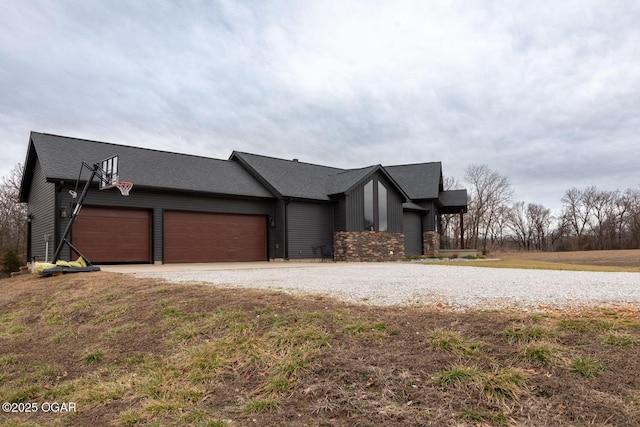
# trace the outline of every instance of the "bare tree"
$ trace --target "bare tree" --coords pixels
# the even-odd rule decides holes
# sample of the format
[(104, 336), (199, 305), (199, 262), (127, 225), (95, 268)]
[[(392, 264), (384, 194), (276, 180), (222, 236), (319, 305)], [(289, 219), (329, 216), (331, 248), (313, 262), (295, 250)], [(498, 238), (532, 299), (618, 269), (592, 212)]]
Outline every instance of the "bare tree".
[(465, 178), (471, 185), (470, 192), (469, 213), (468, 217), (470, 221), (470, 239), (473, 246), (477, 248), (481, 239), (482, 241), (483, 254), (487, 252), (487, 241), (495, 222), (498, 222), (499, 217), (513, 197), (513, 192), (509, 178), (489, 169), (487, 165), (480, 165), (472, 164), (465, 169)]
[[(640, 231), (640, 191), (628, 189), (624, 194), (619, 191), (600, 190), (593, 186), (581, 191), (575, 188), (568, 190), (562, 199), (563, 205), (562, 219), (558, 229), (558, 234), (563, 230), (564, 240), (570, 244), (567, 248), (575, 250), (637, 248), (640, 243), (640, 239), (638, 235)], [(561, 243), (560, 248), (566, 248)]]
[(583, 237), (588, 229), (589, 220), (591, 215), (592, 207), (589, 203), (589, 197), (585, 198), (584, 194), (590, 192), (587, 190), (581, 191), (574, 187), (565, 192), (565, 194), (562, 198), (563, 208), (562, 218), (566, 225), (573, 233), (577, 239), (577, 243), (572, 249), (587, 249), (586, 245), (586, 241)]
[(491, 247), (496, 246), (503, 250), (509, 238), (508, 227), (511, 213), (511, 209), (507, 204), (502, 204), (496, 208), (495, 214), (489, 226), (488, 234)]
[(640, 189), (628, 189), (624, 194), (622, 201), (625, 207), (624, 223), (623, 228), (625, 231), (625, 247), (630, 248), (640, 248)]
[(546, 249), (549, 230), (551, 223), (551, 217), (550, 210), (541, 205), (532, 203), (526, 204), (522, 201), (514, 204), (511, 210), (511, 214), (509, 226), (512, 229), (521, 248), (528, 250), (542, 250)]
[[(583, 193), (583, 203), (585, 207), (589, 207), (591, 214), (587, 220), (588, 227), (593, 239), (592, 245), (594, 249), (611, 249), (610, 243), (611, 227), (615, 220), (615, 201), (618, 195), (616, 191), (599, 190), (594, 186), (586, 189)], [(613, 232), (615, 234), (615, 226)]]
[(520, 247), (529, 251), (532, 237), (526, 214), (525, 202), (519, 201), (514, 204), (510, 212), (509, 223), (509, 227), (515, 235), (515, 239), (519, 246)]
[(547, 243), (549, 232), (551, 225), (551, 211), (540, 204), (528, 204), (527, 209), (527, 215), (530, 226), (532, 230), (533, 244), (535, 250), (547, 250)]
[(12, 249), (19, 253), (25, 253), (26, 249), (27, 219), (27, 206), (19, 202), (19, 194), (23, 171), (22, 164), (17, 164), (10, 173), (10, 175), (2, 178), (0, 185), (0, 250)]

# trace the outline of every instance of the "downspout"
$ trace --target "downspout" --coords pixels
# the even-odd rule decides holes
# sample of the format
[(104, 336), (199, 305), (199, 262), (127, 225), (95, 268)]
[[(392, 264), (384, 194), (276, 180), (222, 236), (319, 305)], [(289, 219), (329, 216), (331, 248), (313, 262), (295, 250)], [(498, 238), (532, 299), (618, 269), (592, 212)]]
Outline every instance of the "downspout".
[[(54, 210), (53, 239), (52, 243), (56, 246), (61, 239), (61, 221), (60, 217), (61, 203), (61, 193), (65, 182), (61, 180), (55, 183), (54, 196)], [(48, 253), (46, 257), (48, 259)]]
[(426, 217), (428, 213), (428, 211), (422, 211), (420, 217), (420, 229), (421, 251), (421, 255), (425, 255), (425, 227)]
[(283, 234), (284, 232), (283, 241), (283, 247), (284, 245), (283, 251), (284, 259), (289, 261), (288, 240), (288, 206), (291, 201), (291, 197), (283, 200), (284, 208), (284, 215)]

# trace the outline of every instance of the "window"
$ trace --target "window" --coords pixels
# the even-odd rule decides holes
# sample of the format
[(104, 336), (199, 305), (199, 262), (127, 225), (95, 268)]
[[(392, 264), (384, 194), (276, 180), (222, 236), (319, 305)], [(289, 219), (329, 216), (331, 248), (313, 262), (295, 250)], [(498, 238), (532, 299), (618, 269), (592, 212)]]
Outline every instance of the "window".
[(383, 182), (378, 181), (378, 231), (387, 231), (387, 191), (386, 187), (381, 183)]
[(371, 231), (388, 231), (388, 190), (382, 182), (374, 178), (364, 185), (364, 193), (363, 197), (364, 205), (364, 230)]
[(374, 192), (373, 181), (369, 181), (364, 187), (364, 230), (368, 230), (370, 231), (374, 230)]

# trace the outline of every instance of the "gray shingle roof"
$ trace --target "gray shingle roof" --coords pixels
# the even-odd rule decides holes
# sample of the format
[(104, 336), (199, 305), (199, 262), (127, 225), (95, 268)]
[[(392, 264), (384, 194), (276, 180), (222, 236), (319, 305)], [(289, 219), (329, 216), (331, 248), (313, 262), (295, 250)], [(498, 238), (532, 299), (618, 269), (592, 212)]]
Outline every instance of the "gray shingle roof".
[[(265, 198), (273, 197), (269, 191), (255, 179), (239, 163), (196, 156), (107, 143), (33, 132), (30, 138), (47, 180), (65, 180), (76, 181), (82, 161), (91, 165), (114, 155), (119, 155), (119, 174), (121, 180), (134, 182), (134, 186), (167, 189), (172, 189)], [(88, 179), (88, 171), (83, 173), (84, 180)]]
[(378, 170), (387, 176), (398, 187), (398, 191), (405, 195), (404, 191), (395, 181), (394, 177), (388, 174), (385, 168), (379, 165), (375, 165), (357, 169), (342, 169), (301, 162), (294, 160), (288, 160), (241, 152), (234, 152), (229, 159), (239, 161), (254, 172), (255, 176), (259, 179), (279, 197), (290, 197), (317, 200), (331, 200), (330, 196), (346, 192), (363, 179)]
[(412, 202), (406, 202), (402, 204), (403, 209), (406, 210), (416, 211), (420, 211), (422, 212), (427, 211), (427, 209), (423, 207)]
[(318, 165), (291, 160), (281, 159), (265, 156), (240, 152), (234, 152), (230, 158), (239, 161), (251, 169), (260, 177), (270, 185), (277, 196), (301, 198), (317, 200), (330, 200), (327, 187), (328, 177), (342, 173), (343, 169)]
[[(344, 169), (235, 151), (228, 160), (223, 160), (61, 136), (32, 132), (26, 167), (32, 167), (37, 155), (47, 181), (76, 181), (83, 161), (91, 165), (114, 155), (119, 155), (120, 180), (133, 182), (135, 186), (141, 187), (202, 192), (224, 195), (270, 198), (274, 196), (326, 201), (331, 200), (331, 196), (344, 193), (373, 173), (380, 172), (391, 181), (409, 202), (413, 200), (439, 199), (444, 208), (466, 206), (466, 190), (450, 192), (441, 192), (440, 184), (442, 175), (440, 162), (390, 166), (375, 165), (357, 169)], [(26, 201), (31, 183), (29, 174), (25, 174), (21, 191), (21, 200)], [(414, 208), (418, 205), (406, 204), (406, 209)], [(82, 179), (88, 178), (88, 172), (84, 171)]]
[(328, 176), (327, 179), (326, 190), (329, 195), (344, 193), (346, 192), (357, 183), (380, 167), (378, 166), (371, 166), (363, 168), (346, 170), (342, 172)]
[(445, 191), (441, 192), (439, 196), (439, 200), (442, 206), (440, 210), (444, 213), (458, 213), (461, 209), (467, 212), (467, 192), (466, 188), (461, 190), (453, 190)]
[(440, 181), (442, 174), (441, 162), (424, 163), (403, 165), (387, 166), (383, 167), (403, 189), (412, 200), (435, 199), (439, 198), (440, 185)]

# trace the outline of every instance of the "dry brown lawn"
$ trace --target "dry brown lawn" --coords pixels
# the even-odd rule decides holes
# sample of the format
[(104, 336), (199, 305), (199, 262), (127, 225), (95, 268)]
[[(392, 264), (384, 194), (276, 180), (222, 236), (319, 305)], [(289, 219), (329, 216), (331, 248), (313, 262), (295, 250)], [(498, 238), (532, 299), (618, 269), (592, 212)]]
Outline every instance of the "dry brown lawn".
[[(622, 250), (618, 251), (558, 252), (549, 253), (545, 252), (493, 252), (480, 262), (465, 263), (469, 266), (496, 268), (514, 268), (556, 270), (613, 272), (640, 272), (640, 250)], [(461, 260), (440, 261), (445, 264), (458, 265)]]
[(588, 251), (562, 252), (540, 252), (502, 253), (496, 254), (497, 257), (507, 259), (521, 259), (580, 265), (595, 266), (630, 267), (635, 267), (640, 268), (640, 249), (632, 250)]
[(0, 423), (7, 426), (256, 426), (420, 426), (561, 425), (640, 426), (640, 307), (582, 308), (554, 312), (478, 311), (457, 312), (433, 307), (415, 308), (358, 306), (319, 296), (301, 297), (266, 291), (223, 289), (200, 285), (181, 285), (102, 272), (43, 278), (28, 276), (0, 280), (0, 401), (14, 404), (74, 402), (78, 411), (67, 413), (0, 413)]

